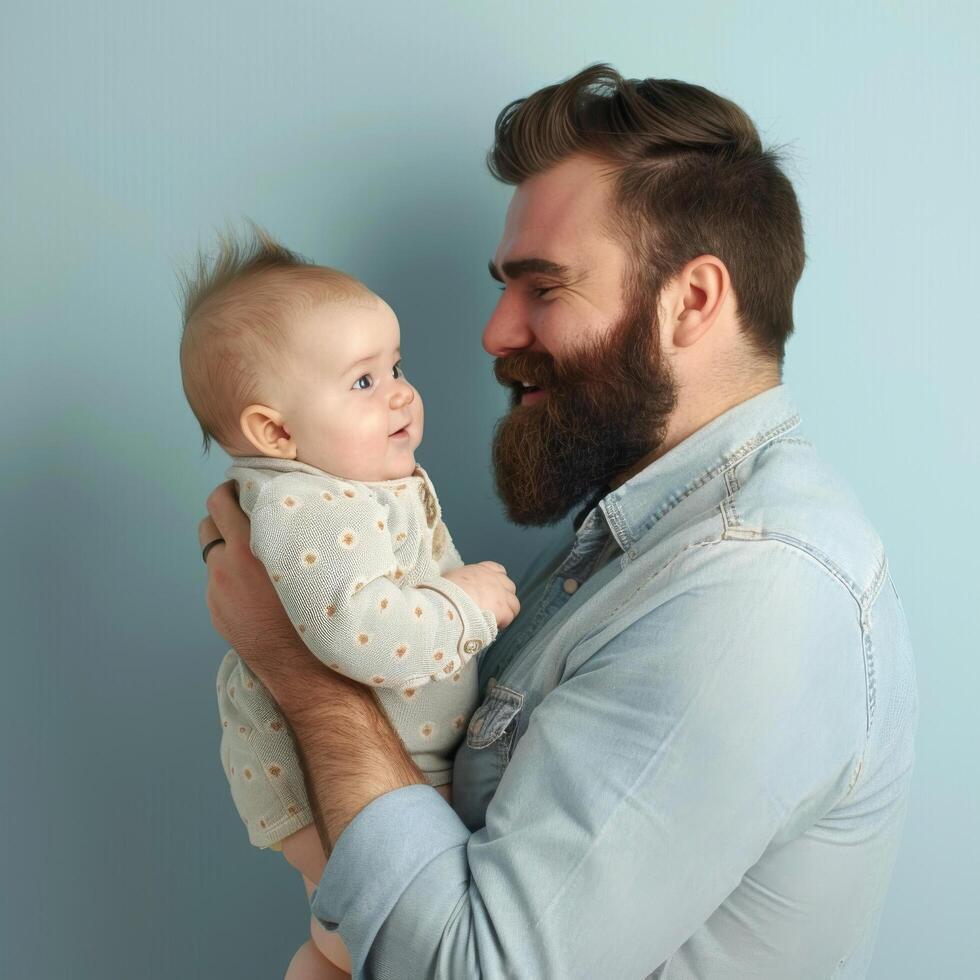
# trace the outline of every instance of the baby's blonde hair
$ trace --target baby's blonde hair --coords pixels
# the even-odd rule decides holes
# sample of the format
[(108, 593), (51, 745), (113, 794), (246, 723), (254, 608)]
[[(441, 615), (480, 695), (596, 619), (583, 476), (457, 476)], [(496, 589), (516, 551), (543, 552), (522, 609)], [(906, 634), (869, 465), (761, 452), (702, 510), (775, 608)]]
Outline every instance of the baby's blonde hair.
[(239, 422), (241, 410), (253, 403), (269, 404), (269, 378), (280, 377), (289, 352), (289, 330), (297, 315), (326, 302), (343, 303), (374, 300), (374, 294), (358, 280), (338, 270), (314, 264), (280, 244), (254, 222), (248, 221), (249, 233), (241, 236), (230, 229), (220, 234), (217, 254), (210, 260), (199, 251), (190, 270), (177, 270), (183, 307), (183, 326), (180, 343), (180, 363), (183, 391), (203, 433), (203, 455), (209, 452), (212, 439), (228, 451), (244, 444)]

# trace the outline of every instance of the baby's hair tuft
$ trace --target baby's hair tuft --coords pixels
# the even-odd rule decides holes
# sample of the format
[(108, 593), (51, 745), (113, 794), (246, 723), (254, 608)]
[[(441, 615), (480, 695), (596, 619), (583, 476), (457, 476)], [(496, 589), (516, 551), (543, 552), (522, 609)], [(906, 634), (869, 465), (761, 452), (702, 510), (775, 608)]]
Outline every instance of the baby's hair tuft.
[(297, 317), (324, 303), (372, 302), (377, 298), (362, 282), (339, 270), (315, 264), (280, 243), (254, 221), (246, 218), (247, 231), (241, 235), (232, 227), (217, 233), (218, 247), (213, 257), (199, 250), (188, 270), (177, 270), (183, 323), (180, 345), (180, 368), (185, 395), (202, 431), (204, 455), (214, 440), (232, 455), (250, 454), (252, 448), (244, 442), (239, 419), (241, 411), (252, 403), (271, 404), (290, 363), (290, 334)]

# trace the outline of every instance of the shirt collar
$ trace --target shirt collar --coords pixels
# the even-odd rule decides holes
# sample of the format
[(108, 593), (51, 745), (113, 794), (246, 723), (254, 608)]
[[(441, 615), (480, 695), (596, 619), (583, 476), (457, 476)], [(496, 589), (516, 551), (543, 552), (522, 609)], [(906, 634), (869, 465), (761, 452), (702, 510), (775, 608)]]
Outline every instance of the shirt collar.
[[(779, 436), (800, 425), (800, 416), (785, 384), (781, 383), (733, 407), (703, 426), (619, 487), (586, 506), (589, 513), (597, 505), (602, 511), (613, 535), (623, 551), (628, 553), (653, 525), (685, 497), (716, 475)], [(587, 518), (580, 512), (578, 518), (580, 526)]]

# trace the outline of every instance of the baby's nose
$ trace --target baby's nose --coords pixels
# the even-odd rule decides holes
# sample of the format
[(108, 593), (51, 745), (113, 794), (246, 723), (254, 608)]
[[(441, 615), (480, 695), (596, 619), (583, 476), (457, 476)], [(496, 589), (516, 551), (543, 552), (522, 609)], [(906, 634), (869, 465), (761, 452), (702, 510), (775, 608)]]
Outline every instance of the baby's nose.
[(406, 384), (402, 384), (397, 387), (392, 396), (391, 403), (392, 407), (401, 407), (409, 405), (414, 399), (414, 392), (410, 385)]

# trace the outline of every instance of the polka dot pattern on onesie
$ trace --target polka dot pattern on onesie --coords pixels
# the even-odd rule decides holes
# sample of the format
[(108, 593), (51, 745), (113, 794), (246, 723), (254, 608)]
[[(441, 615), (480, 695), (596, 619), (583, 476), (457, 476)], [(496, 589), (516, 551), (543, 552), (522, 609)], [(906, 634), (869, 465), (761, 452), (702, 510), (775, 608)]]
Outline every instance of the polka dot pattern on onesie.
[[(434, 583), (444, 571), (462, 564), (443, 521), (435, 491), (419, 467), (406, 479), (369, 484), (322, 479), (297, 462), (300, 472), (269, 485), (262, 469), (244, 474), (242, 504), (253, 521), (253, 554), (263, 562), (296, 630), (326, 667), (378, 691), (372, 696), (391, 713), (390, 722), (427, 772), (443, 774), (473, 711), (477, 673), (462, 667), (496, 635), (485, 613), (464, 595), (449, 596)], [(262, 680), (240, 665), (233, 677), (225, 670), (218, 691), (223, 767), (253, 845), (270, 847), (310, 814), (290, 749), (291, 728), (275, 709), (254, 710), (264, 692)], [(274, 481), (294, 464), (285, 460), (269, 467)]]

